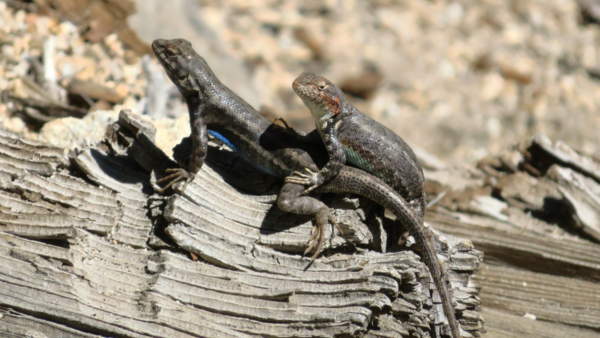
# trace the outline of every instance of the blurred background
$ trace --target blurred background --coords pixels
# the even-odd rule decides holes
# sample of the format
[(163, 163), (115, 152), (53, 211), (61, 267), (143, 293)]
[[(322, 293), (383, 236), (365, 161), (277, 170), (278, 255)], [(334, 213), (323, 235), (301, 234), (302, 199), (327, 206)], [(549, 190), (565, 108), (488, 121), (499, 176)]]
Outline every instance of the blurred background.
[[(441, 199), (427, 212), (426, 221), (442, 232), (469, 239), (486, 256), (470, 288), (480, 287), (488, 337), (597, 337), (600, 330), (600, 246), (600, 187), (600, 113), (600, 0), (336, 0), (169, 0), (0, 0), (0, 127), (62, 148), (102, 148), (107, 126), (116, 120), (121, 109), (130, 109), (151, 119), (156, 128), (156, 144), (167, 152), (190, 133), (187, 110), (183, 100), (151, 53), (150, 42), (157, 38), (186, 38), (205, 59), (223, 82), (269, 118), (282, 117), (305, 132), (314, 128), (313, 118), (291, 89), (292, 82), (303, 70), (321, 74), (340, 86), (360, 110), (390, 127), (413, 146), (425, 170), (427, 196)], [(9, 195), (45, 203), (56, 199), (24, 185), (22, 175), (10, 175)], [(462, 312), (476, 338), (483, 330), (478, 299), (468, 304), (478, 311)], [(466, 264), (459, 250), (454, 263), (462, 269)]]
[[(314, 128), (310, 114), (291, 89), (291, 82), (304, 70), (325, 76), (342, 88), (360, 110), (387, 125), (415, 147), (426, 151), (449, 163), (477, 160), (509, 148), (515, 143), (542, 132), (554, 140), (563, 140), (583, 153), (597, 156), (600, 152), (600, 115), (597, 111), (600, 101), (600, 0), (466, 0), (456, 1), (430, 0), (287, 0), (172, 0), (102, 1), (48, 0), (24, 1), (8, 0), (2, 10), (2, 69), (1, 90), (15, 90), (14, 81), (34, 72), (30, 56), (38, 56), (39, 64), (46, 35), (55, 35), (55, 80), (68, 90), (67, 105), (106, 110), (127, 107), (148, 112), (148, 83), (162, 71), (154, 60), (143, 62), (142, 55), (149, 52), (148, 44), (155, 38), (187, 38), (208, 62), (223, 82), (271, 119), (280, 115), (302, 131)], [(71, 83), (73, 79), (107, 87), (121, 96), (111, 101), (88, 94), (89, 101), (75, 98), (84, 90)], [(12, 106), (0, 106), (0, 122), (14, 129), (35, 130), (30, 119), (18, 124)], [(169, 103), (165, 117), (186, 113), (184, 105)]]

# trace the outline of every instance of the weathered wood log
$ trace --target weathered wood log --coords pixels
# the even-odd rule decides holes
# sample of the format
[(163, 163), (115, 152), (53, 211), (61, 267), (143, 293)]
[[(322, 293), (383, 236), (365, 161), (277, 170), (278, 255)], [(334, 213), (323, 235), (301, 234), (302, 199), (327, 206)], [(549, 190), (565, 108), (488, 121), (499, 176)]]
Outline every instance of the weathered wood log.
[(539, 135), (494, 159), (486, 159), (479, 164), (479, 169), (470, 167), (459, 169), (437, 168), (425, 173), (434, 192), (445, 188), (448, 193), (432, 210), (428, 210), (425, 218), (435, 228), (454, 235), (469, 238), (477, 248), (484, 251), (487, 262), (475, 279), (482, 288), (482, 297), (487, 328), (491, 337), (521, 337), (533, 335), (543, 337), (590, 337), (598, 335), (600, 320), (600, 288), (600, 249), (598, 233), (598, 220), (600, 216), (600, 164), (592, 157), (579, 153), (560, 141), (553, 143), (544, 136)]
[[(177, 166), (152, 142), (154, 132), (151, 126), (131, 115), (122, 114), (120, 123), (112, 126), (106, 142), (98, 147), (70, 153), (41, 143), (23, 139), (12, 133), (0, 130), (0, 263), (4, 267), (0, 272), (0, 332), (23, 337), (37, 333), (68, 337), (118, 336), (123, 337), (324, 337), (364, 335), (374, 337), (440, 336), (446, 334), (440, 301), (425, 266), (414, 252), (407, 250), (383, 253), (372, 249), (386, 249), (384, 230), (391, 222), (367, 201), (329, 196), (335, 216), (344, 227), (345, 239), (333, 235), (328, 253), (314, 263), (299, 253), (305, 249), (312, 225), (309, 219), (283, 213), (273, 205), (278, 182), (253, 170), (228, 150), (212, 144), (207, 163), (182, 195), (163, 197), (155, 193), (154, 181), (166, 168)], [(479, 316), (480, 302), (471, 277), (478, 268), (481, 256), (468, 240), (436, 233), (440, 259), (449, 268), (459, 319), (465, 331), (475, 337), (481, 336), (483, 319)]]
[[(161, 197), (154, 193), (155, 174), (176, 165), (152, 144), (153, 128), (133, 115), (122, 115), (122, 123), (111, 128), (107, 142), (97, 148), (69, 154), (65, 151), (0, 130), (0, 263), (5, 268), (0, 271), (0, 335), (28, 337), (40, 332), (48, 336), (82, 337), (117, 336), (129, 337), (168, 336), (326, 336), (363, 335), (369, 337), (438, 336), (443, 318), (429, 277), (418, 256), (410, 251), (384, 253), (390, 222), (362, 199), (325, 195), (348, 237), (333, 236), (327, 255), (310, 266), (299, 254), (305, 247), (311, 225), (308, 219), (282, 213), (273, 204), (278, 182), (255, 171), (229, 151), (212, 144), (208, 163), (183, 196)], [(469, 241), (437, 232), (440, 259), (450, 267), (461, 327), (476, 337), (484, 331), (480, 314), (484, 314), (489, 337), (596, 337), (599, 329), (600, 300), (598, 287), (600, 246), (595, 238), (599, 208), (598, 161), (539, 135), (514, 150), (480, 162), (478, 167), (449, 168), (428, 158), (425, 164), (430, 195), (446, 190), (446, 196), (425, 215), (432, 228), (468, 239), (485, 252), (488, 262), (475, 279), (470, 278), (480, 262)], [(481, 287), (482, 308), (475, 282)]]

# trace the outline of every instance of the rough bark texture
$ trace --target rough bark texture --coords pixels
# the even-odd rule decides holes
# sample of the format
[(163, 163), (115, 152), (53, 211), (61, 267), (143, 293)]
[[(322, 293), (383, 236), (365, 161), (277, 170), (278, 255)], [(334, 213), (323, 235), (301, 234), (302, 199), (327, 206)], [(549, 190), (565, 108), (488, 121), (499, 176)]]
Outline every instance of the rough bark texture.
[[(380, 210), (364, 200), (339, 196), (321, 196), (329, 201), (346, 234), (345, 240), (335, 235), (327, 254), (312, 264), (299, 254), (305, 247), (312, 226), (309, 220), (286, 214), (273, 207), (278, 182), (257, 172), (222, 146), (212, 145), (208, 162), (183, 195), (160, 196), (154, 193), (155, 174), (176, 165), (153, 145), (154, 128), (134, 115), (124, 113), (107, 134), (107, 141), (95, 148), (71, 153), (0, 130), (0, 336), (23, 337), (228, 337), (321, 337), (342, 336), (389, 337), (433, 337), (445, 334), (441, 307), (424, 264), (412, 250), (389, 252), (386, 235), (393, 222), (382, 216)], [(496, 158), (482, 159), (476, 168), (447, 169), (434, 161), (424, 160), (429, 193), (447, 193), (425, 216), (436, 232), (440, 260), (449, 268), (460, 322), (465, 333), (478, 338), (484, 332), (482, 314), (486, 317), (487, 337), (596, 337), (600, 328), (600, 251), (597, 221), (600, 210), (600, 167), (593, 157), (585, 156), (558, 142), (539, 136)], [(482, 254), (470, 243), (486, 253), (487, 263), (480, 265)], [(175, 150), (176, 158), (185, 152), (185, 146)]]
[[(154, 193), (155, 174), (175, 165), (152, 143), (154, 129), (133, 115), (122, 114), (120, 122), (109, 129), (107, 141), (96, 148), (67, 154), (64, 150), (21, 138), (7, 131), (0, 131), (0, 336), (30, 337), (36, 334), (55, 337), (244, 337), (249, 336), (288, 337), (324, 337), (365, 335), (373, 337), (440, 336), (444, 330), (441, 307), (426, 269), (417, 254), (410, 250), (382, 253), (368, 248), (385, 248), (385, 227), (393, 223), (369, 203), (353, 198), (327, 196), (346, 233), (345, 239), (335, 235), (328, 254), (310, 265), (310, 259), (298, 254), (305, 249), (312, 225), (310, 221), (285, 214), (273, 206), (277, 182), (256, 172), (227, 150), (214, 146), (209, 161), (183, 195), (161, 196)], [(439, 234), (440, 259), (450, 268), (459, 317), (464, 329), (479, 337), (482, 327), (478, 291), (471, 279), (480, 262), (481, 255), (468, 240)]]
[(600, 217), (600, 165), (597, 157), (583, 155), (559, 141), (553, 143), (543, 135), (539, 135), (494, 158), (487, 158), (480, 161), (477, 168), (467, 168), (460, 170), (435, 169), (425, 173), (430, 189), (434, 191), (444, 189), (448, 192), (433, 210), (428, 210), (426, 220), (435, 228), (446, 233), (470, 239), (477, 249), (484, 251), (486, 259), (475, 279), (480, 287), (488, 337), (598, 337), (600, 329), (600, 251), (598, 226)]

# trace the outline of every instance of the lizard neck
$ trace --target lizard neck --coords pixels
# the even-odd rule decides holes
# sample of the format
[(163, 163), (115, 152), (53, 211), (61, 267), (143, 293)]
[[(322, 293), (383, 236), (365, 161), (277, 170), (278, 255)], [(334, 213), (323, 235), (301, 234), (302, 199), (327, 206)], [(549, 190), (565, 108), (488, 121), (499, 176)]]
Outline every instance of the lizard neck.
[(302, 98), (304, 103), (309, 109), (315, 121), (317, 128), (320, 132), (324, 129), (327, 122), (331, 121), (336, 116), (334, 112), (326, 108), (327, 105), (322, 103), (318, 103), (312, 100), (308, 99)]
[(336, 116), (334, 113), (326, 110), (319, 110), (315, 111), (311, 110), (311, 112), (316, 122), (317, 128), (322, 132), (325, 128), (327, 124), (328, 123), (333, 120)]
[(305, 103), (308, 107), (315, 121), (318, 130), (321, 132), (325, 129), (327, 123), (331, 123), (335, 119), (345, 115), (351, 114), (353, 106), (343, 98), (342, 99), (339, 105), (339, 111), (334, 111), (327, 108), (332, 105), (321, 104), (314, 102), (309, 101), (305, 101)]

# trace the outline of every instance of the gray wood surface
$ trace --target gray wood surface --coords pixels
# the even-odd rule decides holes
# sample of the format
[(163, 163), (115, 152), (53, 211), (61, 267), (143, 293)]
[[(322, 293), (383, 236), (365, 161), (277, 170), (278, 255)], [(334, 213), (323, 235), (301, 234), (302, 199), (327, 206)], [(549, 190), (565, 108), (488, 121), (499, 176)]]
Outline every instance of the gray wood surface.
[[(70, 152), (0, 130), (0, 317), (0, 336), (21, 337), (259, 337), (324, 337), (366, 335), (375, 337), (440, 335), (445, 329), (439, 299), (424, 265), (414, 251), (377, 252), (387, 247), (384, 227), (393, 224), (368, 202), (349, 196), (326, 196), (345, 232), (345, 239), (336, 234), (328, 244), (329, 252), (313, 264), (300, 254), (305, 248), (312, 226), (310, 219), (285, 214), (273, 206), (279, 182), (255, 171), (229, 151), (213, 144), (209, 161), (183, 195), (162, 196), (155, 193), (156, 174), (176, 165), (152, 143), (155, 132), (152, 126), (133, 115), (122, 113), (120, 123), (109, 128), (106, 141), (95, 148)], [(460, 318), (469, 334), (480, 336), (483, 319), (479, 316), (480, 302), (472, 278), (479, 265), (481, 253), (467, 240), (438, 233), (440, 260), (451, 269), (451, 278)]]
[[(432, 337), (446, 334), (439, 298), (419, 256), (411, 250), (397, 250), (387, 243), (386, 231), (394, 224), (370, 202), (350, 196), (322, 196), (331, 206), (346, 235), (334, 233), (327, 252), (312, 265), (302, 254), (312, 227), (310, 219), (285, 214), (273, 206), (279, 182), (256, 171), (221, 145), (211, 144), (208, 162), (182, 195), (157, 195), (155, 179), (175, 163), (153, 144), (153, 126), (124, 111), (119, 122), (108, 129), (106, 141), (94, 148), (70, 152), (0, 130), (0, 337), (321, 337), (344, 336), (386, 337)], [(477, 167), (447, 168), (441, 165), (426, 168), (430, 196), (446, 190), (446, 196), (426, 213), (426, 222), (433, 228), (440, 261), (450, 270), (454, 298), (465, 337), (598, 337), (600, 306), (600, 247), (597, 240), (600, 193), (598, 161), (539, 136), (496, 158), (481, 160)]]
[(446, 189), (448, 193), (436, 206), (428, 211), (425, 218), (433, 227), (443, 232), (470, 239), (477, 249), (485, 252), (485, 262), (474, 280), (481, 289), (482, 312), (486, 322), (487, 337), (600, 337), (600, 283), (600, 249), (598, 231), (600, 204), (600, 164), (597, 157), (581, 154), (560, 141), (552, 142), (543, 135), (538, 135), (495, 158), (482, 159), (475, 167), (467, 167), (460, 170), (441, 168), (427, 173), (429, 187), (435, 191)]

